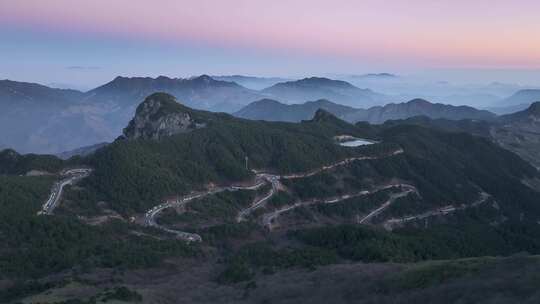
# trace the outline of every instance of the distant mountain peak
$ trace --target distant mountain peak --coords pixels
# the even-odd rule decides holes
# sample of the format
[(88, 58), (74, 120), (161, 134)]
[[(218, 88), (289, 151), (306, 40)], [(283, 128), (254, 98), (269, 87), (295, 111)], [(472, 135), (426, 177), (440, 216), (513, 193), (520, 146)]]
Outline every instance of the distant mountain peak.
[(382, 73), (371, 73), (360, 75), (353, 76), (353, 78), (364, 78), (381, 79), (385, 79), (398, 78), (398, 76), (394, 74), (390, 73), (386, 73), (384, 72)]
[(318, 109), (315, 113), (313, 118), (312, 121), (317, 122), (333, 122), (337, 120), (339, 120), (336, 116), (329, 112), (323, 109)]
[(172, 80), (172, 78), (162, 75), (158, 76), (156, 79), (157, 81), (161, 81)]
[(319, 108), (339, 116), (351, 112), (356, 111), (357, 109), (331, 102), (325, 99), (310, 101), (303, 103), (285, 104), (275, 100), (269, 99), (263, 99), (251, 103), (234, 114), (235, 116), (250, 119), (256, 120), (277, 121), (296, 122), (304, 121), (313, 119), (314, 115)]
[(300, 103), (312, 100), (326, 99), (339, 104), (355, 107), (364, 107), (379, 104), (388, 99), (388, 96), (374, 92), (369, 89), (365, 89), (359, 88), (346, 81), (332, 79), (321, 77), (310, 77), (294, 81), (281, 82), (262, 90), (262, 92), (278, 100), (286, 100), (291, 103)]
[(147, 77), (130, 77), (118, 76), (104, 86), (117, 85), (136, 85), (141, 83), (145, 83), (148, 85), (158, 86), (163, 85), (187, 85), (191, 83), (195, 84), (214, 85), (239, 86), (235, 83), (226, 81), (216, 80), (209, 76), (205, 74), (202, 75), (189, 78), (172, 78), (162, 75), (158, 76), (157, 78)]
[(345, 114), (342, 118), (348, 121), (356, 122), (359, 121), (367, 121), (374, 124), (378, 124), (383, 123), (388, 120), (396, 120), (405, 119), (416, 116), (425, 116), (434, 119), (444, 118), (442, 119), (457, 120), (467, 119), (476, 120), (484, 120), (488, 121), (496, 118), (496, 115), (488, 111), (480, 110), (467, 106), (456, 106), (438, 103), (432, 103), (423, 99), (417, 98), (404, 103), (391, 103), (384, 106), (378, 106), (370, 108), (366, 110), (362, 110)]
[(310, 78), (306, 78), (296, 81), (292, 81), (298, 84), (316, 85), (321, 86), (333, 86), (343, 88), (356, 88), (355, 86), (345, 81), (339, 80), (335, 80), (327, 78), (321, 77), (308, 77)]
[(155, 140), (181, 133), (185, 133), (204, 126), (204, 125), (195, 121), (192, 110), (178, 103), (175, 97), (166, 93), (154, 93), (146, 98), (137, 108), (135, 116), (124, 130), (124, 136), (129, 139), (151, 139)]
[(423, 105), (432, 105), (434, 104), (424, 99), (418, 98), (415, 99), (411, 100), (405, 103), (408, 103), (406, 104)]
[(321, 99), (313, 101), (308, 101), (304, 104), (307, 105), (326, 105), (324, 106), (333, 105), (339, 105), (337, 104), (332, 102), (326, 99)]
[(278, 101), (271, 99), (267, 98), (263, 98), (265, 99), (261, 99), (253, 102), (249, 105), (286, 105)]
[(218, 80), (216, 80), (209, 76), (209, 75), (204, 74), (202, 75), (201, 75), (192, 79), (192, 80), (199, 81), (207, 83), (216, 82), (218, 82)]
[(523, 89), (518, 91), (511, 96), (501, 101), (500, 104), (502, 106), (509, 106), (523, 104), (528, 104), (540, 100), (540, 89)]

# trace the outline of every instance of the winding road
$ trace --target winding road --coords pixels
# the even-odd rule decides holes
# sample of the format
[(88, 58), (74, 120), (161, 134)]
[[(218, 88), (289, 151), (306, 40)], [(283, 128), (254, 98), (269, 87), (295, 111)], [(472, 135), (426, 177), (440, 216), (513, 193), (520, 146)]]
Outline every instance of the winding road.
[(255, 184), (248, 186), (233, 186), (215, 188), (207, 191), (192, 194), (172, 200), (168, 200), (152, 208), (145, 213), (144, 224), (147, 226), (153, 227), (172, 234), (175, 234), (177, 238), (190, 242), (198, 242), (202, 241), (201, 236), (197, 234), (174, 230), (158, 224), (155, 219), (162, 211), (168, 208), (182, 206), (191, 201), (210, 195), (225, 191), (255, 190), (269, 183), (272, 186), (269, 192), (261, 198), (256, 198), (249, 207), (240, 211), (236, 218), (237, 223), (243, 221), (255, 210), (264, 206), (267, 201), (279, 190), (281, 179), (295, 179), (309, 177), (315, 175), (324, 171), (348, 164), (354, 161), (382, 159), (404, 153), (403, 149), (398, 149), (389, 153), (378, 156), (364, 156), (348, 158), (344, 160), (304, 173), (285, 175), (278, 175), (252, 170), (255, 174)]
[[(195, 192), (185, 196), (167, 200), (147, 211), (144, 216), (144, 225), (156, 228), (175, 235), (179, 239), (189, 242), (201, 242), (202, 238), (198, 234), (175, 230), (158, 224), (155, 219), (162, 211), (168, 208), (183, 206), (194, 200), (226, 191), (256, 190), (268, 184), (272, 185), (269, 191), (262, 197), (258, 197), (246, 208), (240, 211), (236, 218), (237, 223), (246, 220), (253, 211), (264, 206), (266, 202), (274, 196), (280, 188), (280, 180), (287, 180), (304, 178), (316, 175), (324, 171), (333, 169), (356, 161), (380, 159), (397, 155), (403, 153), (403, 149), (398, 149), (393, 152), (378, 156), (365, 156), (349, 158), (308, 172), (285, 175), (278, 175), (251, 170), (256, 174), (254, 184), (245, 186), (235, 185), (224, 187), (218, 187), (202, 192)], [(413, 185), (402, 183), (394, 183), (377, 187), (371, 190), (366, 190), (355, 193), (323, 199), (315, 199), (307, 201), (301, 201), (264, 214), (262, 216), (262, 225), (271, 231), (277, 219), (281, 214), (302, 206), (307, 206), (315, 204), (332, 204), (352, 198), (368, 195), (381, 191), (393, 188), (400, 188), (401, 192), (391, 194), (388, 200), (380, 206), (358, 220), (358, 224), (365, 224), (385, 210), (399, 198), (412, 193), (419, 193)], [(74, 184), (92, 174), (92, 169), (86, 168), (74, 168), (61, 172), (62, 179), (54, 184), (48, 198), (37, 215), (51, 215), (60, 202), (65, 186)], [(434, 216), (446, 215), (461, 210), (477, 206), (484, 203), (492, 196), (481, 190), (480, 197), (474, 202), (467, 205), (449, 205), (430, 211), (415, 215), (406, 216), (401, 218), (392, 218), (385, 221), (382, 226), (387, 230), (391, 230), (408, 222), (419, 220)]]
[(280, 183), (278, 182), (281, 180), (290, 180), (303, 178), (310, 177), (325, 171), (331, 170), (337, 167), (346, 165), (350, 163), (355, 161), (372, 160), (380, 159), (390, 157), (400, 154), (404, 153), (404, 149), (399, 149), (383, 155), (377, 156), (364, 156), (348, 158), (330, 165), (327, 165), (317, 169), (308, 172), (285, 175), (275, 175), (267, 173), (259, 173), (256, 175), (265, 180), (269, 181), (272, 185), (272, 189), (269, 196), (262, 199), (253, 203), (250, 207), (241, 211), (237, 218), (238, 223), (243, 220), (253, 211), (263, 206), (266, 201), (271, 198), (272, 195), (276, 193)]
[(470, 204), (454, 205), (449, 205), (433, 210), (425, 212), (420, 214), (407, 216), (400, 218), (393, 218), (386, 220), (383, 224), (383, 226), (386, 230), (391, 231), (397, 227), (401, 226), (406, 223), (412, 221), (419, 220), (435, 216), (442, 216), (450, 214), (460, 210), (463, 210), (481, 205), (485, 202), (492, 197), (487, 193), (481, 190), (480, 196), (477, 200)]
[(369, 222), (372, 218), (376, 216), (385, 210), (399, 198), (404, 197), (411, 193), (415, 193), (418, 194), (418, 193), (417, 189), (413, 186), (408, 184), (399, 184), (399, 188), (406, 189), (399, 193), (393, 194), (391, 194), (388, 200), (379, 207), (368, 214), (362, 218), (358, 221), (359, 224), (363, 224)]
[(38, 213), (38, 215), (51, 215), (59, 203), (65, 186), (73, 184), (80, 180), (89, 176), (93, 169), (83, 168), (76, 168), (74, 169), (69, 169), (62, 172), (61, 174), (64, 178), (54, 184), (51, 190), (48, 200), (43, 204), (42, 209)]
[(348, 158), (330, 165), (324, 166), (306, 173), (292, 174), (279, 176), (280, 179), (294, 179), (310, 177), (320, 173), (324, 171), (330, 170), (337, 167), (349, 164), (350, 163), (356, 161), (371, 160), (375, 160), (390, 157), (404, 153), (404, 149), (396, 149), (396, 150), (386, 154), (378, 156), (365, 156)]
[(259, 174), (259, 176), (271, 184), (271, 188), (267, 194), (263, 197), (255, 200), (248, 208), (241, 210), (237, 216), (236, 221), (240, 222), (246, 219), (249, 214), (258, 208), (262, 206), (278, 191), (279, 187), (279, 177), (274, 175), (266, 174)]
[[(253, 185), (245, 186), (239, 186), (235, 185), (227, 187), (220, 187), (214, 188), (205, 192), (200, 192), (194, 193), (181, 197), (167, 200), (164, 202), (154, 207), (146, 212), (144, 218), (144, 224), (147, 226), (156, 228), (175, 235), (179, 239), (189, 242), (202, 242), (202, 237), (196, 233), (192, 233), (171, 229), (157, 223), (156, 220), (156, 216), (164, 210), (168, 208), (184, 206), (191, 201), (226, 191), (255, 190), (259, 189), (266, 184), (266, 181), (260, 180), (259, 176), (257, 176)], [(274, 194), (271, 190), (272, 195)]]
[(315, 199), (307, 201), (301, 201), (274, 211), (267, 213), (262, 216), (262, 223), (268, 230), (272, 230), (277, 219), (280, 215), (284, 213), (299, 207), (312, 205), (315, 204), (333, 204), (352, 198), (370, 195), (387, 189), (398, 188), (404, 191), (393, 195), (392, 194), (391, 198), (380, 207), (373, 211), (358, 222), (362, 223), (367, 221), (381, 212), (386, 208), (394, 201), (398, 198), (413, 192), (418, 193), (415, 187), (408, 184), (398, 183), (396, 184), (390, 184), (377, 187), (372, 190), (366, 190), (355, 193), (324, 199)]

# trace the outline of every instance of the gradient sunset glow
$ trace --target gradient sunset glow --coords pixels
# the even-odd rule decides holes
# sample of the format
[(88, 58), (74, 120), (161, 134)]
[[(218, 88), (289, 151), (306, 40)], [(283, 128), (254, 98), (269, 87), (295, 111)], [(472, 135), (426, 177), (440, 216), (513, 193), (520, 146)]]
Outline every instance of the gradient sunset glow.
[[(218, 73), (235, 66), (234, 72), (272, 74), (293, 74), (322, 72), (352, 72), (360, 70), (456, 67), (461, 68), (540, 68), (540, 1), (529, 0), (507, 1), (429, 1), (425, 0), (367, 1), (338, 0), (334, 1), (310, 0), (269, 1), (249, 0), (99, 0), (87, 1), (53, 0), (0, 1), (0, 36), (2, 43), (0, 65), (5, 67), (3, 74), (18, 63), (23, 64), (47, 62), (47, 65), (108, 67), (115, 64), (121, 73), (152, 73), (151, 65), (165, 68), (164, 73)], [(140, 62), (140, 70), (129, 67)], [(282, 67), (276, 67), (276, 62), (282, 62)], [(84, 60), (92, 53), (92, 59)]]

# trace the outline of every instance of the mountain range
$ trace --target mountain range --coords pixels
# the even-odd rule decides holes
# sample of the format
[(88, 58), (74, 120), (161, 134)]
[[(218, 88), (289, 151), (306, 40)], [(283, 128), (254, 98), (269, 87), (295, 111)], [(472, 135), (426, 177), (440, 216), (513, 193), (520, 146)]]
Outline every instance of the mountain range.
[[(0, 147), (11, 147), (23, 152), (36, 151), (46, 152), (50, 150), (46, 137), (42, 132), (46, 128), (50, 117), (56, 115), (72, 106), (77, 105), (84, 95), (82, 92), (72, 90), (54, 89), (37, 84), (17, 82), (6, 80), (1, 80), (0, 85)], [(70, 122), (64, 121), (62, 122), (66, 127)], [(84, 136), (83, 132), (78, 132), (79, 136)], [(80, 142), (74, 142), (75, 146)], [(69, 132), (67, 127), (65, 132)]]
[(484, 110), (478, 110), (474, 108), (466, 106), (457, 106), (438, 104), (434, 104), (422, 99), (417, 99), (404, 103), (396, 104), (392, 103), (381, 106), (377, 106), (366, 109), (358, 109), (341, 105), (325, 100), (288, 105), (280, 103), (274, 100), (265, 99), (250, 104), (234, 114), (239, 117), (260, 120), (297, 122), (308, 119), (313, 116), (318, 108), (322, 108), (347, 121), (352, 122), (357, 122), (361, 121), (373, 124), (381, 124), (388, 120), (404, 119), (416, 116), (425, 116), (436, 119), (441, 118), (456, 120), (466, 119), (485, 120), (493, 120), (497, 115)]
[(256, 120), (294, 122), (299, 122), (303, 120), (307, 120), (312, 118), (318, 109), (323, 109), (337, 116), (341, 116), (358, 109), (334, 103), (327, 100), (308, 101), (302, 104), (284, 104), (272, 99), (263, 99), (249, 104), (233, 114), (238, 117)]
[(134, 78), (118, 77), (104, 85), (84, 93), (79, 91), (54, 89), (35, 84), (9, 81), (0, 81), (0, 106), (2, 110), (0, 147), (11, 147), (21, 152), (58, 153), (103, 142), (109, 142), (121, 134), (123, 128), (133, 115), (136, 107), (145, 97), (155, 92), (168, 92), (195, 108), (217, 111), (236, 109), (252, 101), (259, 99), (262, 95), (232, 82), (218, 81), (204, 75), (188, 79), (176, 79), (164, 77), (152, 78)]
[[(325, 109), (348, 121), (366, 121), (372, 123), (381, 123), (389, 119), (400, 119), (418, 115), (426, 115), (433, 118), (464, 119), (491, 119), (492, 114), (467, 107), (456, 107), (429, 103), (416, 100), (402, 104), (383, 105), (393, 98), (365, 89), (361, 89), (343, 81), (315, 77), (274, 83), (285, 79), (277, 78), (261, 78), (242, 76), (216, 76), (220, 80), (205, 75), (191, 78), (145, 77), (118, 77), (106, 84), (87, 92), (56, 89), (36, 84), (5, 80), (0, 82), (0, 136), (0, 147), (14, 149), (20, 152), (59, 153), (114, 140), (120, 133), (135, 112), (136, 106), (147, 96), (155, 92), (165, 92), (171, 94), (183, 103), (193, 108), (221, 112), (236, 112), (239, 117), (270, 120), (297, 121), (311, 118), (318, 107)], [(243, 83), (256, 82), (260, 88), (265, 84), (273, 84), (269, 87), (261, 90), (249, 89), (234, 82), (224, 80), (235, 80)], [(533, 90), (515, 94), (528, 100), (535, 97)], [(376, 106), (363, 110), (364, 106), (372, 104)], [(254, 101), (258, 102), (239, 110)], [(386, 75), (376, 75), (376, 77), (391, 77)], [(269, 100), (277, 100), (268, 106)], [(291, 105), (297, 102), (306, 104)], [(311, 100), (317, 101), (304, 103)]]
[(528, 105), (533, 102), (540, 101), (540, 89), (525, 89), (518, 91), (512, 95), (502, 100), (502, 101), (498, 103), (502, 106), (513, 106)]
[(361, 89), (347, 82), (318, 77), (312, 77), (299, 80), (279, 83), (272, 86), (261, 91), (262, 93), (267, 94), (279, 100), (287, 101), (289, 103), (295, 103), (304, 102), (310, 100), (326, 99), (343, 105), (359, 107), (360, 106), (366, 106), (382, 104), (390, 100), (390, 97), (372, 91), (368, 89)]
[[(156, 78), (142, 77), (118, 77), (104, 85), (86, 92), (56, 89), (36, 84), (11, 81), (7, 80), (0, 82), (0, 109), (2, 109), (0, 147), (13, 148), (21, 152), (60, 153), (104, 142), (110, 142), (120, 135), (123, 128), (133, 115), (136, 107), (145, 97), (155, 92), (166, 92), (176, 97), (185, 104), (194, 108), (222, 112), (233, 112), (252, 102), (274, 94), (283, 97), (289, 92), (286, 88), (291, 86), (296, 87), (295, 82), (286, 82), (281, 85), (275, 85), (266, 90), (258, 91), (246, 88), (234, 82), (219, 80), (203, 75), (198, 77), (186, 78), (170, 78), (162, 76)], [(357, 96), (379, 96), (368, 90), (361, 90), (344, 82), (313, 78), (298, 81), (300, 91), (295, 93), (295, 97), (303, 101), (309, 100), (313, 97), (322, 98), (326, 96)], [(218, 79), (236, 80), (242, 82), (249, 81), (273, 83), (282, 79), (263, 79), (238, 76), (218, 77)]]
[(361, 109), (354, 112), (350, 112), (342, 115), (343, 119), (353, 122), (363, 121), (375, 124), (383, 123), (388, 120), (403, 119), (416, 116), (426, 116), (432, 118), (444, 118), (454, 120), (468, 119), (483, 120), (489, 120), (494, 119), (497, 115), (484, 110), (480, 110), (467, 106), (457, 106), (435, 103), (431, 103), (422, 99), (415, 99), (407, 102), (398, 104), (392, 103), (381, 106), (377, 106), (364, 110)]
[(180, 78), (170, 78), (163, 76), (155, 78), (149, 78), (135, 77), (131, 78), (123, 77), (117, 77), (111, 82), (90, 91), (85, 94), (85, 101), (93, 102), (112, 103), (122, 106), (126, 105), (135, 107), (139, 104), (134, 102), (134, 100), (142, 101), (147, 96), (156, 92), (166, 92), (182, 100), (188, 105), (198, 109), (203, 109), (217, 111), (241, 106), (259, 96), (256, 92), (245, 88), (233, 82), (216, 80), (206, 75), (186, 79)]
[(387, 122), (387, 124), (411, 124), (420, 125), (432, 128), (438, 128), (446, 131), (457, 132), (465, 132), (478, 136), (487, 138), (502, 147), (515, 153), (536, 167), (540, 169), (540, 102), (534, 102), (527, 109), (511, 114), (499, 116), (497, 118), (489, 120), (473, 120), (467, 119), (459, 120), (437, 119), (431, 119), (425, 116)]
[(287, 78), (273, 77), (259, 77), (239, 75), (217, 76), (212, 75), (211, 77), (216, 80), (231, 82), (234, 82), (244, 87), (255, 90), (261, 90), (265, 88), (269, 87), (282, 82), (290, 81), (292, 80)]

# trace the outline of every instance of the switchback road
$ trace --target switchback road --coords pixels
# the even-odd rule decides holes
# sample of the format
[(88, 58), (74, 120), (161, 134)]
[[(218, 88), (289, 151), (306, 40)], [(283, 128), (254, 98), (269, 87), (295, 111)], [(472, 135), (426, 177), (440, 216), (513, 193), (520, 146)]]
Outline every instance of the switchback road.
[(38, 215), (51, 215), (58, 204), (60, 202), (63, 191), (63, 189), (66, 185), (70, 185), (75, 183), (80, 180), (90, 175), (93, 169), (83, 168), (76, 168), (63, 171), (61, 174), (63, 179), (55, 183), (52, 188), (50, 195), (47, 201), (43, 205), (41, 211), (38, 212)]
[(465, 204), (456, 206), (454, 205), (448, 205), (440, 208), (415, 215), (412, 215), (400, 218), (394, 218), (386, 220), (383, 224), (383, 226), (385, 229), (390, 231), (408, 222), (425, 219), (430, 217), (437, 216), (442, 216), (450, 214), (455, 212), (459, 210), (463, 210), (469, 208), (475, 207), (480, 205), (487, 201), (491, 197), (487, 192), (482, 191), (479, 198), (471, 204)]
[(166, 201), (154, 207), (146, 212), (144, 220), (145, 225), (157, 228), (163, 231), (174, 234), (180, 239), (190, 242), (193, 241), (202, 241), (201, 236), (197, 234), (174, 230), (158, 224), (155, 219), (157, 215), (167, 208), (178, 206), (182, 206), (193, 200), (201, 198), (210, 195), (225, 191), (250, 190), (258, 189), (266, 184), (270, 183), (272, 187), (268, 193), (261, 198), (256, 198), (249, 207), (240, 211), (237, 216), (236, 221), (240, 222), (244, 220), (255, 210), (264, 206), (267, 201), (278, 191), (280, 179), (295, 179), (307, 177), (315, 175), (324, 171), (348, 164), (354, 161), (382, 159), (383, 158), (395, 156), (404, 152), (401, 148), (389, 153), (378, 156), (365, 156), (349, 158), (305, 173), (292, 174), (288, 175), (276, 175), (268, 173), (260, 172), (253, 170), (256, 175), (254, 184), (249, 186), (232, 186), (216, 188), (203, 192), (196, 193), (173, 200)]
[[(416, 192), (416, 188), (414, 186), (407, 184), (400, 183), (398, 184), (390, 184), (377, 187), (372, 190), (366, 190), (355, 193), (324, 199), (316, 199), (298, 202), (273, 211), (265, 214), (262, 217), (262, 225), (271, 231), (273, 229), (278, 217), (282, 214), (299, 207), (317, 204), (333, 204), (352, 198), (369, 195), (385, 190), (394, 188), (401, 189), (401, 193), (393, 194), (389, 201), (392, 201), (411, 192)], [(386, 207), (389, 205), (387, 200), (385, 204), (362, 219), (365, 222), (383, 210), (385, 207), (383, 207), (386, 203)]]

